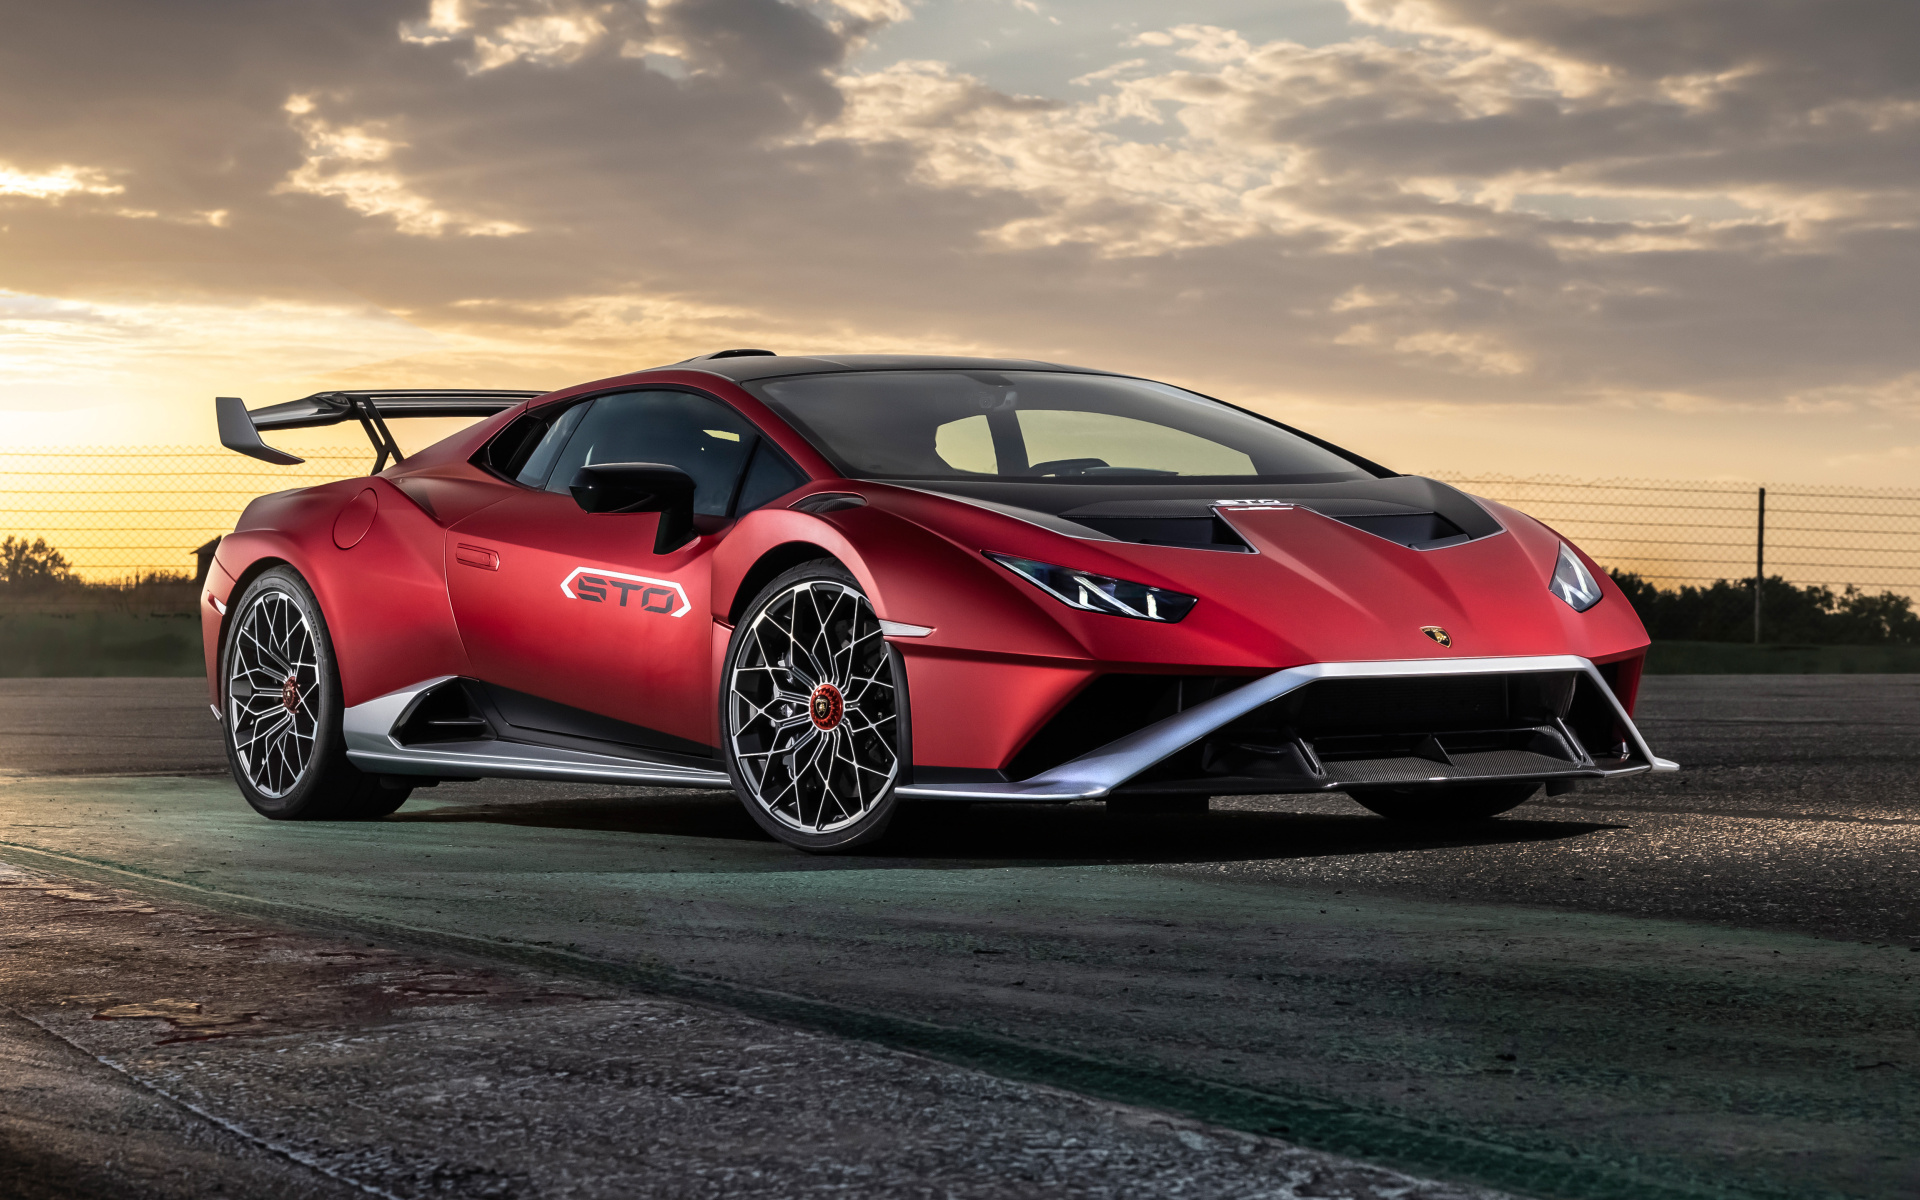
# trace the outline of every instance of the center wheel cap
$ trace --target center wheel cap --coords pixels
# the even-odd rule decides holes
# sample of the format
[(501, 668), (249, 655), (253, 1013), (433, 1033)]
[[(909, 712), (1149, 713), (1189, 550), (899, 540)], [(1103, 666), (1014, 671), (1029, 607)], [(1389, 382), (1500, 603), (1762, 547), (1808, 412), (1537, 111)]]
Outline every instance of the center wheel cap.
[(830, 684), (821, 684), (813, 691), (809, 703), (809, 715), (815, 727), (825, 732), (831, 730), (840, 724), (844, 716), (844, 700), (837, 688)]
[(285, 679), (281, 692), (281, 704), (290, 713), (297, 711), (300, 701), (301, 693), (297, 677), (290, 675)]

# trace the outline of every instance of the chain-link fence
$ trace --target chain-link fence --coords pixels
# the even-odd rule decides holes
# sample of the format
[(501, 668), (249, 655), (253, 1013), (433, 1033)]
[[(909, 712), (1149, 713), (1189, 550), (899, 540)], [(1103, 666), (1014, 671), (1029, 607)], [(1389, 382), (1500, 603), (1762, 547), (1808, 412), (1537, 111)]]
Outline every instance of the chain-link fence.
[(1587, 481), (1558, 477), (1441, 474), (1437, 475), (1465, 491), (1520, 509), (1555, 528), (1608, 568), (1631, 572), (1662, 588), (1778, 576), (1795, 585), (1896, 593), (1920, 600), (1920, 490), (1623, 479)]
[[(1793, 583), (1920, 596), (1920, 490), (1767, 485), (1763, 534), (1760, 487), (1736, 483), (1519, 477), (1435, 472), (1458, 487), (1531, 513), (1579, 544), (1604, 566), (1633, 572), (1662, 587), (1751, 579), (1762, 556), (1765, 572)], [(194, 572), (196, 548), (230, 530), (239, 511), (257, 494), (364, 474), (373, 457), (366, 448), (337, 447), (309, 453), (304, 465), (277, 468), (226, 451), (191, 447), (0, 450), (0, 535), (46, 539), (81, 578), (94, 583), (116, 582), (153, 572)]]
[(370, 450), (341, 448), (310, 454), (304, 464), (280, 468), (222, 450), (156, 445), (152, 447), (0, 450), (0, 535), (45, 540), (83, 580), (92, 583), (117, 583), (152, 574), (196, 573), (196, 548), (230, 530), (248, 501), (261, 494), (364, 474), (373, 461)]

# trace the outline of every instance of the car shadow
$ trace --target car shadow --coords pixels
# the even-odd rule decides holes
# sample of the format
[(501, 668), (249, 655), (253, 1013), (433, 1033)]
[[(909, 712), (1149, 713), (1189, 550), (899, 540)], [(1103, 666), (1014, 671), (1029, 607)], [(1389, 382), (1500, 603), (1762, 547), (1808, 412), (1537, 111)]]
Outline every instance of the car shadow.
[(1352, 814), (1237, 808), (1190, 814), (1119, 814), (1100, 804), (1044, 805), (1025, 804), (917, 805), (905, 807), (880, 845), (845, 855), (767, 854), (776, 847), (730, 794), (660, 793), (654, 795), (551, 799), (504, 803), (450, 803), (433, 809), (393, 814), (388, 822), (473, 823), (700, 839), (713, 842), (754, 843), (753, 868), (824, 869), (979, 868), (1038, 865), (1222, 862), (1401, 852), (1412, 850), (1550, 842), (1621, 827), (1616, 824), (1512, 817), (1449, 825), (1415, 825), (1389, 821), (1356, 808)]

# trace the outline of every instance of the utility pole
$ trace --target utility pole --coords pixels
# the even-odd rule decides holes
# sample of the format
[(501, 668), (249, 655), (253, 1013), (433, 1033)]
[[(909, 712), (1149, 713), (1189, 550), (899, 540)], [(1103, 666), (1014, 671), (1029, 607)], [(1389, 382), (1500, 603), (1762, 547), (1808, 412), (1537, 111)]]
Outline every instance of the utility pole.
[(1756, 544), (1756, 569), (1754, 583), (1753, 640), (1757, 646), (1761, 641), (1762, 633), (1762, 590), (1764, 582), (1764, 560), (1766, 505), (1766, 489), (1760, 486), (1758, 493)]

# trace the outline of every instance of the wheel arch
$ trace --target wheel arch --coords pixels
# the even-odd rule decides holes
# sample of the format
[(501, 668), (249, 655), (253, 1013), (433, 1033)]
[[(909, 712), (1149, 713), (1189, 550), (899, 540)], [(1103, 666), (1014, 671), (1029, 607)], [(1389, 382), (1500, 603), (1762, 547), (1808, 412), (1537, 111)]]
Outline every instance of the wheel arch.
[(286, 566), (298, 571), (298, 567), (285, 558), (277, 556), (265, 556), (252, 561), (235, 577), (235, 581), (228, 594), (235, 598), (221, 616), (217, 649), (222, 650), (238, 605), (238, 600), (255, 579), (268, 571), (280, 566)]
[(234, 582), (226, 593), (229, 598), (223, 609), (218, 609), (214, 641), (206, 650), (210, 694), (217, 709), (224, 714), (226, 700), (222, 678), (222, 668), (226, 641), (245, 592), (258, 577), (270, 570), (282, 566), (298, 569), (289, 559), (277, 553), (266, 553), (249, 561), (234, 577)]
[(803, 563), (819, 559), (831, 560), (850, 570), (852, 566), (826, 547), (814, 542), (790, 540), (768, 548), (754, 562), (743, 575), (728, 603), (726, 620), (728, 625), (737, 625), (751, 602), (767, 584), (784, 572)]

